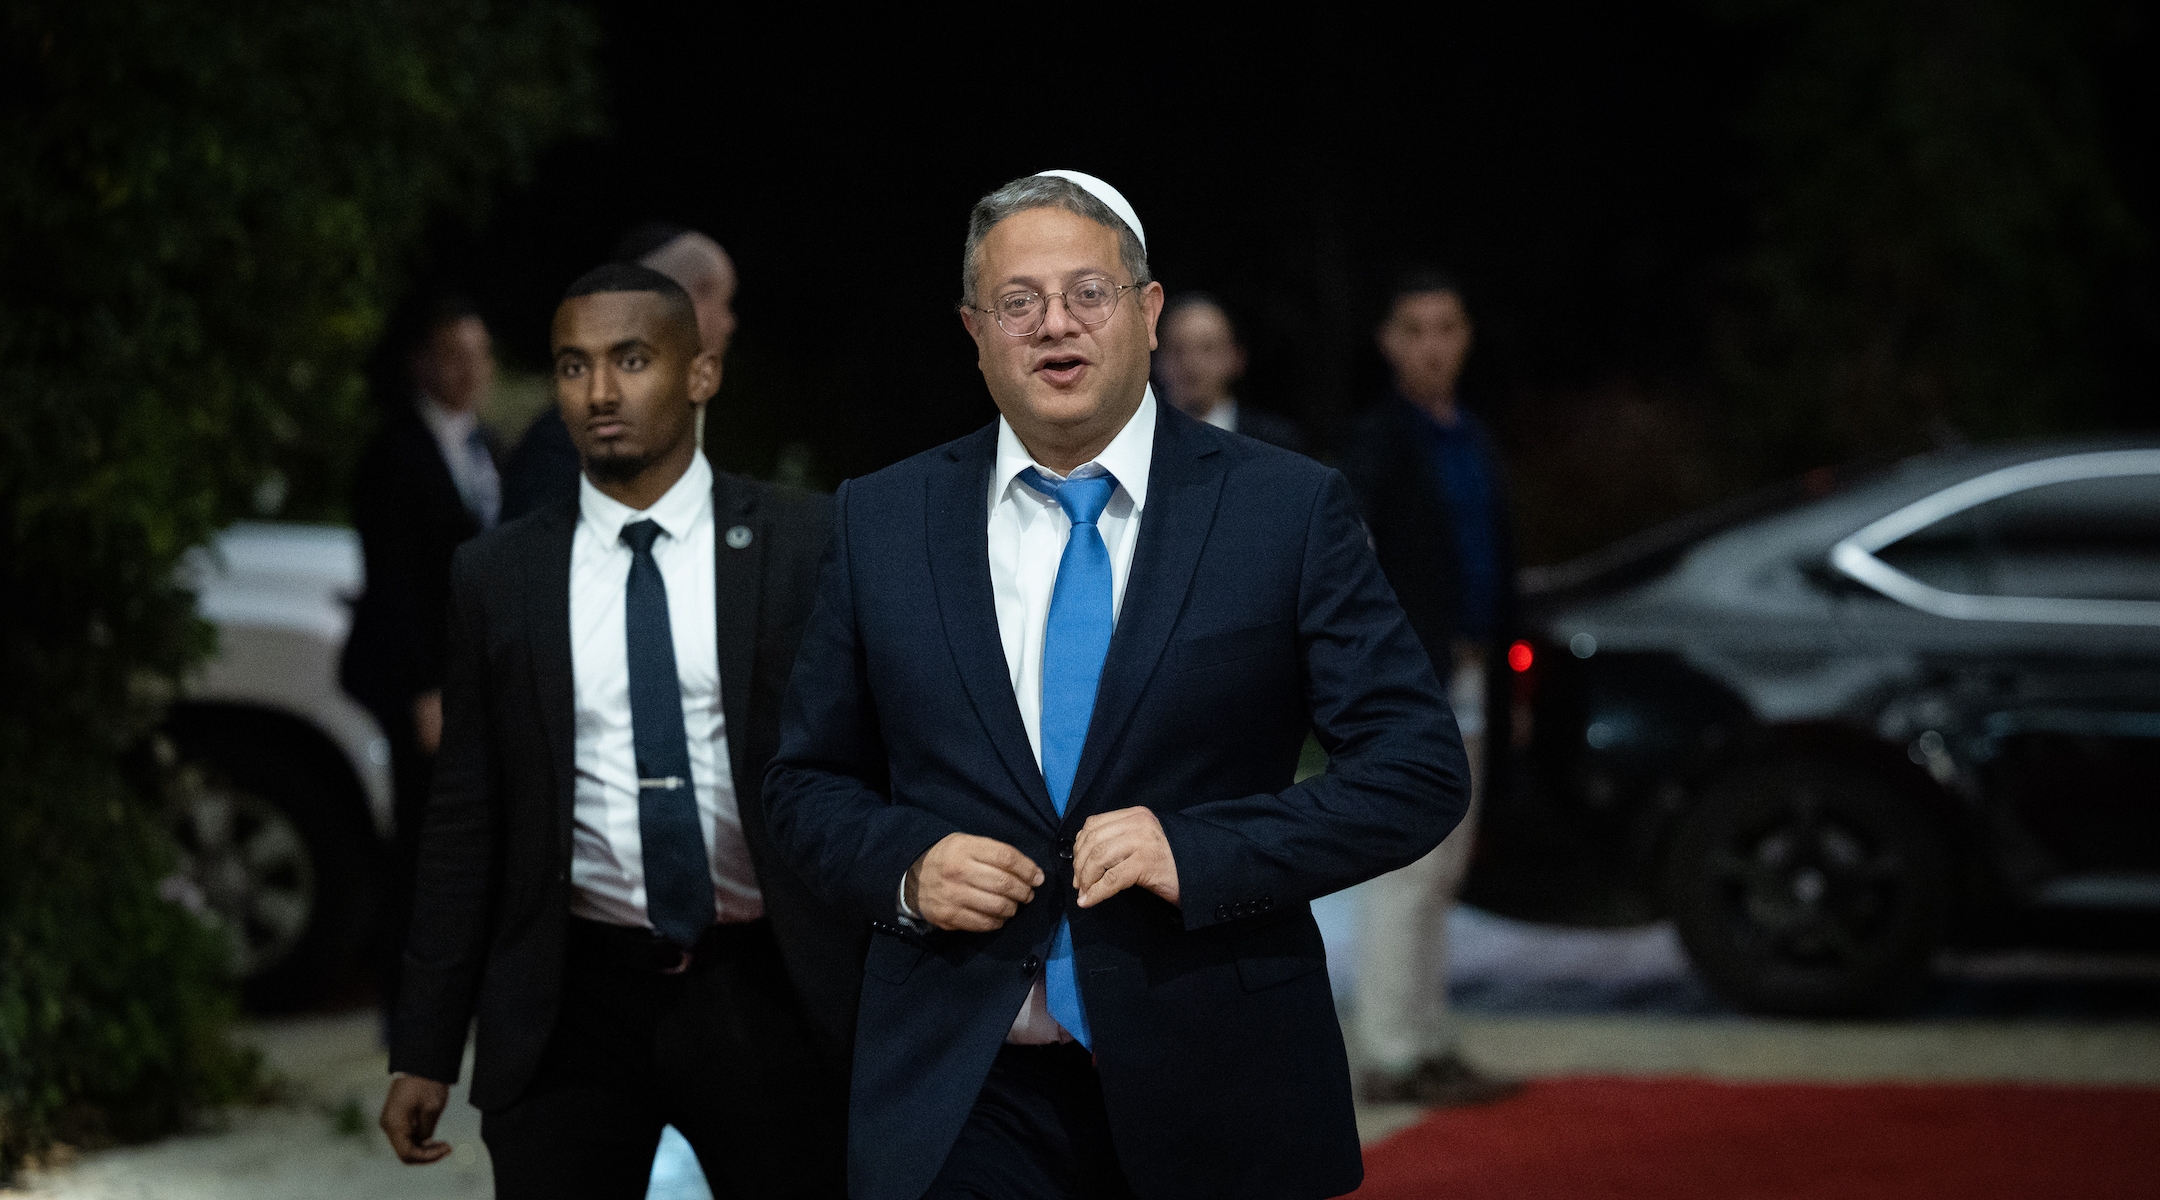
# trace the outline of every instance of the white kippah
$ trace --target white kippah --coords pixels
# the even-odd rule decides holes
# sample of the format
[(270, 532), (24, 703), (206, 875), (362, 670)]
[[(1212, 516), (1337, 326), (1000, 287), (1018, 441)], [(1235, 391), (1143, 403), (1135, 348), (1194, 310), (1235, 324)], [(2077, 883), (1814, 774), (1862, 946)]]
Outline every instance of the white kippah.
[(1135, 212), (1123, 196), (1113, 187), (1099, 178), (1073, 170), (1050, 170), (1038, 173), (1038, 177), (1046, 176), (1065, 179), (1081, 187), (1103, 203), (1129, 227), (1145, 251), (1146, 245), (1144, 230)]

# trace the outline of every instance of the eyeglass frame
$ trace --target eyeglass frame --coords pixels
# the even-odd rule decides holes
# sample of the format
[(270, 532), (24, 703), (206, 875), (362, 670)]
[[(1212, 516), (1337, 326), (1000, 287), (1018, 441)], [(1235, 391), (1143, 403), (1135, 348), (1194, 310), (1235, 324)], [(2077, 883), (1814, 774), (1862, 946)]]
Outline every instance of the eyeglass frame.
[[(1056, 292), (1044, 292), (1032, 289), (1014, 294), (1035, 296), (1043, 302), (1042, 314), (1034, 328), (1022, 333), (1014, 333), (1004, 327), (996, 310), (984, 308), (963, 302), (959, 308), (990, 316), (1000, 331), (1010, 337), (1021, 338), (1033, 337), (1047, 323), (1050, 297), (1057, 297), (1073, 320), (1090, 330), (1100, 328), (1114, 318), (1122, 299), (1122, 293), (1129, 290), (1142, 290), (1151, 284), (1153, 280), (1144, 278), (1129, 286), (1111, 283), (1113, 296), (1109, 313), (1100, 320), (1091, 324), (1075, 315), (1065, 297), (1067, 292), (1073, 285)], [(1108, 277), (1091, 276), (1077, 282), (1099, 278), (1104, 282), (1111, 282)]]

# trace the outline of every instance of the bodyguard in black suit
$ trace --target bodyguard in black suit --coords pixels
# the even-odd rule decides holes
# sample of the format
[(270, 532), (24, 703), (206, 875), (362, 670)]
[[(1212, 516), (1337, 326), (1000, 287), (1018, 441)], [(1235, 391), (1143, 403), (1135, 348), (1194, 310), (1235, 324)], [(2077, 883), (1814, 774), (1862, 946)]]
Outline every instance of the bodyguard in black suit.
[[(1162, 289), (1149, 281), (1138, 220), (1116, 192), (1094, 178), (1052, 175), (1014, 181), (978, 203), (970, 228), (965, 319), (1002, 419), (985, 430), (842, 487), (833, 546), (796, 668), (767, 796), (776, 843), (834, 901), (876, 922), (862, 998), (851, 1108), (850, 1187), (857, 1200), (992, 1196), (1323, 1197), (1353, 1190), (1362, 1175), (1347, 1065), (1310, 900), (1419, 857), (1442, 838), (1464, 809), (1464, 759), (1437, 680), (1373, 561), (1344, 480), (1315, 461), (1211, 428), (1154, 401), (1146, 376)], [(1308, 728), (1333, 756), (1327, 775), (1291, 782)]]
[(1242, 404), (1231, 392), (1231, 386), (1244, 376), (1246, 352), (1230, 314), (1221, 302), (1205, 292), (1188, 292), (1169, 305), (1163, 315), (1159, 369), (1173, 404), (1186, 414), (1220, 428), (1300, 453), (1308, 452), (1302, 431), (1290, 419)]
[(1479, 419), (1458, 404), (1456, 386), (1474, 337), (1460, 285), (1445, 275), (1421, 269), (1400, 280), (1376, 339), (1395, 376), (1394, 392), (1358, 420), (1344, 448), (1342, 468), (1361, 504), (1378, 560), (1440, 676), (1447, 680), (1471, 766), (1472, 807), (1436, 852), (1373, 883), (1365, 892), (1357, 980), (1356, 1032), (1367, 1071), (1360, 1085), (1366, 1100), (1444, 1105), (1486, 1103), (1509, 1095), (1520, 1085), (1486, 1075), (1464, 1056), (1448, 1003), (1446, 942), (1449, 914), (1467, 877), (1483, 795), (1487, 693), (1501, 694), (1514, 602), (1512, 537), (1501, 458)]
[[(615, 246), (610, 259), (648, 266), (675, 280), (689, 293), (696, 309), (702, 346), (724, 361), (737, 322), (733, 307), (738, 278), (733, 260), (717, 242), (705, 234), (663, 221), (650, 221), (631, 229)], [(505, 521), (577, 493), (581, 465), (575, 445), (559, 413), (550, 409), (533, 420), (504, 466), (503, 511)]]
[(665, 275), (616, 263), (573, 284), (555, 323), (557, 398), (586, 465), (584, 490), (461, 548), (454, 567), (444, 746), (422, 840), (419, 891), (391, 1048), (395, 1081), (381, 1123), (406, 1162), (434, 1162), (450, 1149), (431, 1136), (476, 1017), (474, 1085), (500, 1196), (641, 1197), (663, 1124), (687, 1135), (718, 1197), (840, 1196), (845, 1073), (866, 930), (822, 905), (771, 850), (760, 780), (777, 743), (779, 707), (830, 527), (829, 501), (710, 471), (693, 443), (694, 411), (717, 387), (718, 357), (701, 351), (688, 297)]
[(441, 726), (441, 689), (447, 666), (445, 640), (452, 555), (458, 546), (495, 524), (501, 499), (492, 438), (476, 419), (495, 379), (490, 334), (476, 310), (460, 298), (443, 297), (431, 306), (410, 364), (414, 389), (393, 393), (376, 435), (357, 465), (352, 499), (354, 522), (362, 542), (366, 582), (341, 661), (341, 684), (373, 714), (390, 748), (394, 795), (394, 835), (382, 932), (386, 945), (382, 984), (386, 996), (397, 991), (397, 957), (406, 933), (420, 820), (429, 790)]

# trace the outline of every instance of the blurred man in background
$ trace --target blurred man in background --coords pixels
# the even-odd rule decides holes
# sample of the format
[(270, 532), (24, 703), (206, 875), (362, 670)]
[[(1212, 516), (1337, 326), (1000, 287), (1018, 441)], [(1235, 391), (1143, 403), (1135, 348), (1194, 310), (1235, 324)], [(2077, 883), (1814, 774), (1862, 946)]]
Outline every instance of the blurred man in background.
[(1162, 379), (1173, 403), (1182, 411), (1211, 425), (1301, 453), (1305, 450), (1304, 438), (1293, 421), (1241, 405), (1230, 389), (1246, 370), (1246, 355), (1233, 322), (1223, 305), (1205, 292), (1191, 292), (1170, 303), (1163, 317), (1159, 363)]
[(1359, 953), (1356, 1028), (1368, 1064), (1362, 1085), (1366, 1099), (1443, 1105), (1483, 1103), (1509, 1094), (1516, 1085), (1482, 1076), (1464, 1060), (1447, 1002), (1446, 923), (1467, 872), (1485, 776), (1485, 676), (1507, 634), (1514, 606), (1512, 538), (1499, 454), (1480, 421), (1460, 405), (1457, 387), (1474, 336), (1460, 284), (1445, 274), (1423, 269), (1405, 276), (1395, 289), (1376, 340), (1393, 373), (1393, 392), (1360, 420), (1345, 448), (1343, 469), (1357, 495), (1381, 565), (1449, 692), (1472, 771), (1472, 800), (1464, 820), (1437, 849), (1414, 864), (1375, 880), (1368, 888)]
[[(706, 234), (664, 221), (650, 221), (631, 230), (616, 244), (610, 260), (636, 263), (658, 270), (681, 285), (695, 304), (702, 346), (723, 358), (737, 323), (732, 304), (738, 280), (732, 259), (720, 245)], [(577, 495), (580, 467), (577, 451), (559, 413), (551, 408), (537, 416), (518, 444), (505, 467), (503, 517), (508, 521), (553, 501)], [(702, 446), (704, 430), (702, 409), (696, 436)]]
[(475, 309), (460, 297), (443, 297), (429, 306), (410, 365), (413, 390), (392, 396), (377, 435), (357, 465), (352, 506), (365, 557), (365, 584), (340, 666), (343, 687), (373, 713), (389, 744), (394, 784), (395, 835), (384, 934), (387, 940), (386, 997), (395, 994), (398, 952), (406, 932), (416, 843), (442, 727), (441, 689), (446, 670), (445, 627), (452, 553), (458, 545), (498, 522), (502, 498), (494, 445), (477, 417), (493, 387), (496, 370), (489, 331)]

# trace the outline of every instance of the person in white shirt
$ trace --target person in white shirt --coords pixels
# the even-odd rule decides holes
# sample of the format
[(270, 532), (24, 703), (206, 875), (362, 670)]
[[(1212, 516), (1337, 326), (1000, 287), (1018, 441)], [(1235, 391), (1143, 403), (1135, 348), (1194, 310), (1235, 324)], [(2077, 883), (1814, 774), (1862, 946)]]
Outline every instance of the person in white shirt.
[(391, 1043), (394, 1082), (380, 1124), (405, 1162), (434, 1163), (450, 1150), (432, 1134), (474, 1027), (473, 1102), (481, 1108), (498, 1197), (642, 1197), (662, 1128), (672, 1124), (691, 1142), (716, 1196), (841, 1197), (845, 1082), (866, 929), (818, 902), (768, 847), (761, 775), (775, 748), (779, 703), (830, 529), (830, 501), (713, 471), (694, 440), (696, 413), (718, 387), (719, 356), (702, 347), (689, 296), (665, 274), (615, 262), (572, 284), (553, 326), (557, 404), (583, 461), (578, 492), (468, 544), (454, 563), (443, 750), (422, 841), (415, 913)]

